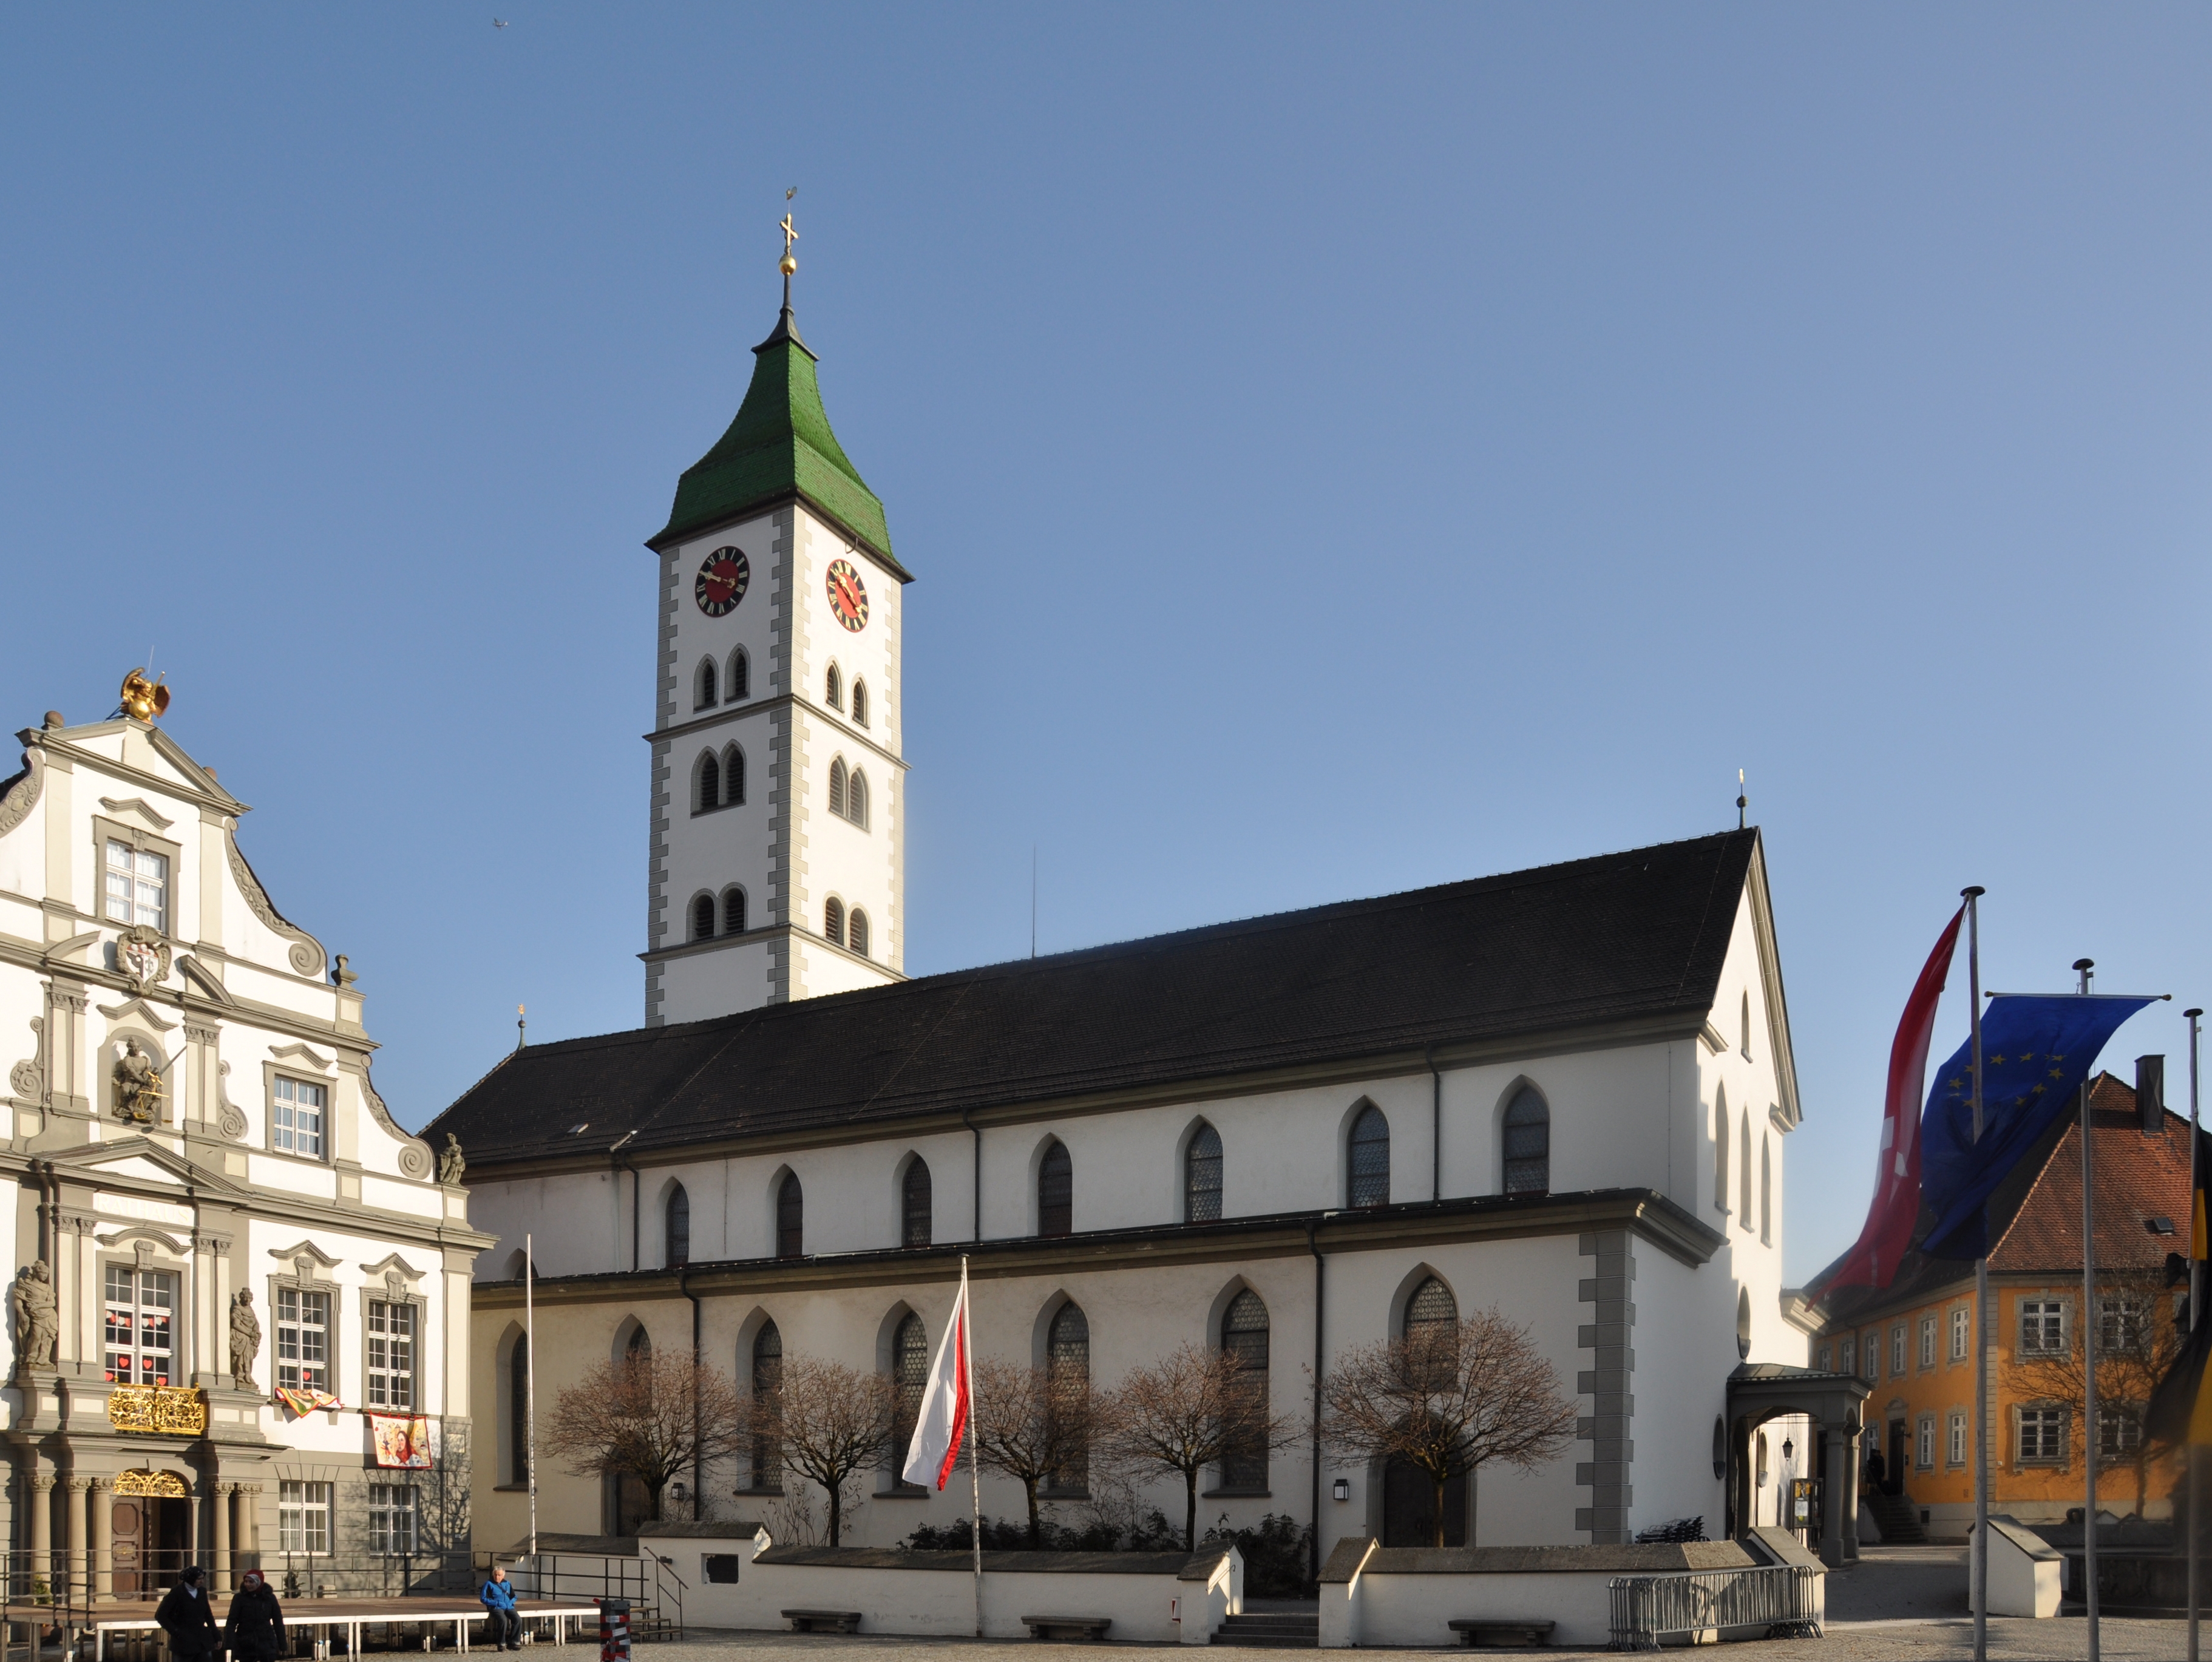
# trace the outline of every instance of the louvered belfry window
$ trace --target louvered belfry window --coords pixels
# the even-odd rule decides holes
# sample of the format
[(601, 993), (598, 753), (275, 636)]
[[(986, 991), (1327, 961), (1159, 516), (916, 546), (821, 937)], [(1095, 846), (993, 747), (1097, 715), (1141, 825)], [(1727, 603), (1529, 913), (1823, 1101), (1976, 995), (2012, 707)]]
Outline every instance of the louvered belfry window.
[(842, 759), (833, 759), (829, 776), (829, 810), (832, 815), (842, 817), (846, 813), (846, 789), (847, 770)]

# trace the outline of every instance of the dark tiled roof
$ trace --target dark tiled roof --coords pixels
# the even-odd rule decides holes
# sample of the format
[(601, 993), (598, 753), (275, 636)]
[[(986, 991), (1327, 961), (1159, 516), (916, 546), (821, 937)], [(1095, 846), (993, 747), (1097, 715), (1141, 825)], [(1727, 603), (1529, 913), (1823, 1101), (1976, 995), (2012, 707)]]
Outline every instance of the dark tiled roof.
[(1759, 833), (1750, 829), (1425, 889), (945, 974), (704, 1021), (529, 1046), (507, 1057), (424, 1131), (436, 1146), (455, 1131), (476, 1170), (505, 1162), (602, 1153), (629, 1131), (634, 1153), (716, 1138), (799, 1133), (849, 1124), (1043, 1101), (1640, 1018), (1692, 1022), (1710, 1009)]

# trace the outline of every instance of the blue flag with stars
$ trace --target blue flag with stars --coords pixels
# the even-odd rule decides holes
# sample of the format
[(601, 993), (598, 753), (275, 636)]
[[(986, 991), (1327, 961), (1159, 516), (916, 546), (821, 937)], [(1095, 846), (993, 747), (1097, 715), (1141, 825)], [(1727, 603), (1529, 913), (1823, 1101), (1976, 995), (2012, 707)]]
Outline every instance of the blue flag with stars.
[(1922, 1125), (1922, 1201), (1936, 1216), (1918, 1246), (1926, 1255), (1942, 1259), (1976, 1259), (1987, 1253), (1984, 1206), (1991, 1193), (2057, 1120), (2077, 1107), (2076, 1094), (2111, 1034), (2151, 999), (2096, 995), (2001, 996), (1990, 1001), (1982, 1022), (1984, 1065), (1984, 1133), (1978, 1144), (1972, 1134), (1972, 1039), (1943, 1065), (1928, 1098)]

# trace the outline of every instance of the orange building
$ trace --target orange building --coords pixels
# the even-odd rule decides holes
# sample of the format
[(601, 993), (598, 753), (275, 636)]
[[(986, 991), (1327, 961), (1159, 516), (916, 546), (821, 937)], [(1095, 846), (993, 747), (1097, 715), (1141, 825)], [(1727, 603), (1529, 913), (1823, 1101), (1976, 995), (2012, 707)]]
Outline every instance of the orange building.
[[(2082, 1354), (2081, 1148), (2078, 1112), (2051, 1129), (1992, 1198), (1990, 1265), (1991, 1509), (2028, 1521), (2059, 1520), (2086, 1495), (2081, 1380)], [(1966, 1540), (1972, 1514), (1973, 1264), (1923, 1258), (1912, 1253), (1891, 1289), (1844, 1288), (1824, 1298), (1820, 1277), (1805, 1292), (1822, 1319), (1811, 1340), (1815, 1368), (1857, 1374), (1875, 1388), (1866, 1404), (1863, 1463), (1878, 1445), (1884, 1459), (1886, 1494), (1866, 1483), (1867, 1500), (1887, 1539)], [(2154, 1105), (2147, 1131), (2136, 1090), (2104, 1073), (2091, 1084), (2100, 1427), (2099, 1508), (2125, 1514), (2136, 1509), (2139, 1465), (2145, 1481), (2144, 1515), (2168, 1516), (2173, 1465), (2165, 1451), (2142, 1449), (2141, 1417), (2149, 1381), (2178, 1342), (2186, 1292), (2168, 1287), (2167, 1254), (2186, 1251), (2190, 1171), (2188, 1121)]]

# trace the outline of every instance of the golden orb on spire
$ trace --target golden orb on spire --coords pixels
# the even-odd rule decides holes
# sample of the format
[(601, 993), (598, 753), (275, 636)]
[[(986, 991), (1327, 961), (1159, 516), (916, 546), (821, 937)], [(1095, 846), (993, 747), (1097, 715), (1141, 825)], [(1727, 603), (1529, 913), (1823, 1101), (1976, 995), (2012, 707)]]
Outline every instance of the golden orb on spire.
[(118, 695), (122, 710), (131, 717), (143, 721), (149, 720), (164, 713), (171, 702), (171, 693), (164, 681), (151, 683), (146, 679), (143, 665), (134, 669), (124, 678)]

